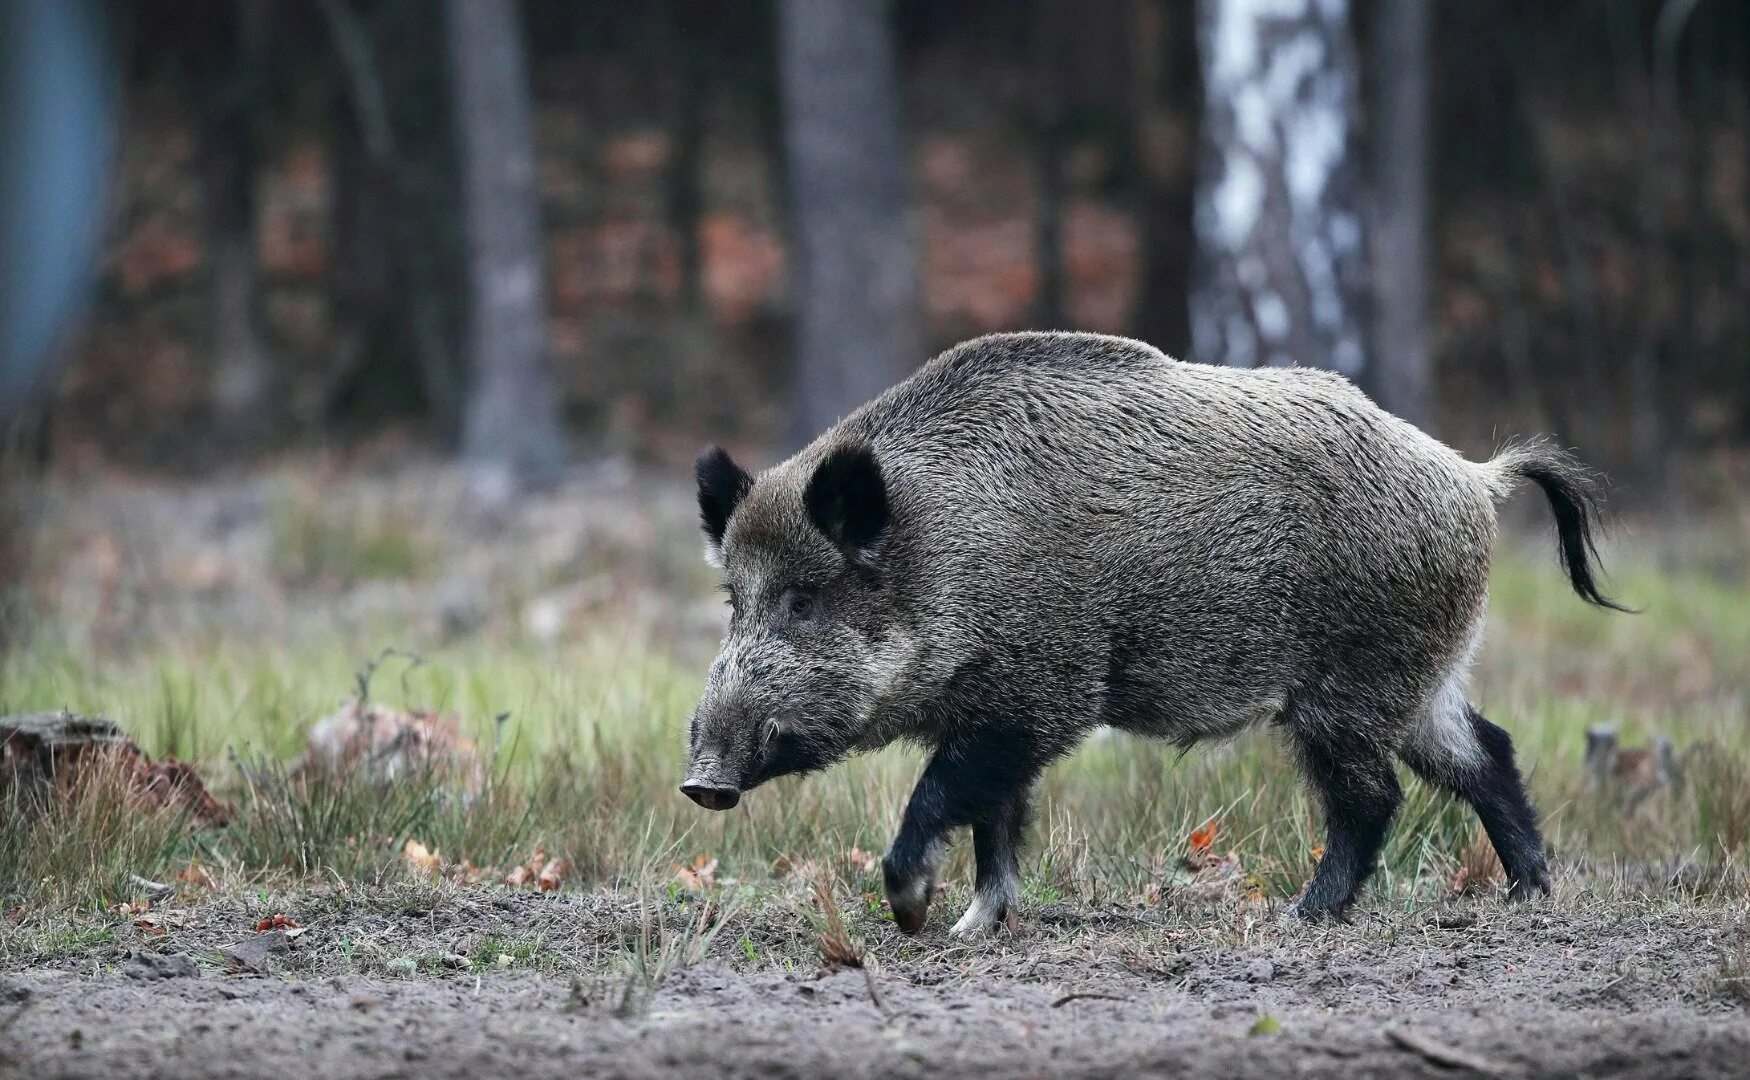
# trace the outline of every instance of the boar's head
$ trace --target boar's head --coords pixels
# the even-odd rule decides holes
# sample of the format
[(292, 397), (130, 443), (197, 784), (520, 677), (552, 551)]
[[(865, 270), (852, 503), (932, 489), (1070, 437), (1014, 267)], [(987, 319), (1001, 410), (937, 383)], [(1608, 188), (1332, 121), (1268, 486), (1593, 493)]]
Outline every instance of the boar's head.
[(715, 446), (697, 460), (698, 497), (709, 560), (721, 568), (731, 609), (730, 625), (689, 726), (690, 759), (682, 791), (702, 806), (723, 811), (737, 805), (741, 793), (775, 777), (821, 769), (843, 759), (857, 746), (887, 681), (892, 679), (905, 638), (892, 627), (882, 577), (881, 544), (890, 524), (887, 486), (872, 449), (859, 443), (812, 449), (755, 480)]

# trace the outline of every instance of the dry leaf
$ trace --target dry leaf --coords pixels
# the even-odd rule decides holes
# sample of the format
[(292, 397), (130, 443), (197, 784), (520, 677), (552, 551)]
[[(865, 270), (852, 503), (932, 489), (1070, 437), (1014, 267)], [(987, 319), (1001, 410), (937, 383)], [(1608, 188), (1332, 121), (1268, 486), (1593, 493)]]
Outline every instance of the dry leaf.
[(1459, 867), (1451, 883), (1451, 891), (1456, 895), (1473, 895), (1489, 893), (1497, 886), (1505, 883), (1506, 877), (1504, 869), (1492, 845), (1485, 834), (1479, 830), (1458, 856)]
[(857, 870), (866, 873), (872, 873), (880, 864), (880, 856), (854, 846), (845, 855), (845, 859), (848, 864)]
[(544, 893), (556, 890), (560, 887), (564, 867), (562, 862), (556, 858), (547, 861), (536, 877), (536, 881), (539, 891)]
[(1212, 816), (1203, 826), (1193, 831), (1188, 840), (1189, 850), (1196, 855), (1203, 855), (1210, 852), (1219, 830), (1219, 820)]
[(718, 860), (705, 853), (696, 855), (691, 866), (676, 866), (676, 878), (686, 888), (692, 891), (706, 891), (714, 886)]
[(174, 875), (176, 880), (201, 889), (209, 890), (217, 886), (211, 873), (202, 865), (198, 863), (192, 863)]
[(278, 930), (287, 930), (299, 928), (299, 924), (291, 918), (283, 914), (276, 914), (261, 919), (255, 925), (254, 929), (256, 933), (263, 933)]
[(401, 857), (404, 863), (413, 869), (425, 873), (435, 873), (441, 868), (441, 856), (416, 840), (409, 838), (404, 846)]
[(488, 872), (473, 864), (471, 860), (465, 859), (460, 863), (450, 867), (452, 883), (459, 885), (469, 886), (478, 884), (486, 878)]
[(510, 886), (519, 888), (526, 884), (535, 877), (535, 872), (530, 870), (527, 865), (519, 865), (504, 876), (503, 883)]
[(151, 904), (145, 901), (135, 901), (117, 904), (111, 909), (114, 914), (126, 917), (135, 916), (150, 910)]

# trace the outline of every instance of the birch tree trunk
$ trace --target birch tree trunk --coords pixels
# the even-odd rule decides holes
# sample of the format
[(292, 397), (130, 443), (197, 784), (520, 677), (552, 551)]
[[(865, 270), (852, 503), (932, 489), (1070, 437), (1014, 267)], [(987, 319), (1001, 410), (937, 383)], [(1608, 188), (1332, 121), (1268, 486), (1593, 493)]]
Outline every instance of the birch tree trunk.
[(1427, 267), (1429, 140), (1428, 118), (1430, 41), (1434, 13), (1431, 0), (1392, 0), (1377, 7), (1373, 53), (1374, 86), (1370, 232), (1373, 248), (1374, 323), (1373, 364), (1366, 386), (1382, 407), (1413, 423), (1426, 427), (1430, 419), (1431, 360), (1427, 336), (1428, 275)]
[(1297, 364), (1333, 369), (1357, 380), (1365, 373), (1367, 269), (1353, 127), (1357, 67), (1346, 0), (1199, 0), (1198, 15), (1205, 97), (1194, 226), (1198, 245), (1192, 306), (1193, 359), (1242, 367)]
[(796, 283), (795, 397), (792, 440), (799, 445), (905, 375), (920, 360), (919, 291), (906, 194), (906, 168), (889, 0), (780, 0), (779, 55)]
[(543, 274), (532, 136), (532, 115), (518, 5), (514, 0), (449, 0), (447, 6), (468, 249), (468, 366), (470, 381), (463, 415), (462, 450), (467, 461), (526, 479), (557, 471), (567, 458), (556, 384), (546, 347)]

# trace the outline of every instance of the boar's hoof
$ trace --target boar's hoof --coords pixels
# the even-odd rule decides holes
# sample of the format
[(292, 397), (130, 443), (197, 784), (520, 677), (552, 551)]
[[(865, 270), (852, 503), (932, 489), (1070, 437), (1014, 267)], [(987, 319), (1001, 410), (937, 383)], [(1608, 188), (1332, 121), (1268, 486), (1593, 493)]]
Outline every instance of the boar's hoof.
[(996, 932), (999, 928), (1014, 932), (1019, 929), (1019, 920), (1013, 900), (1007, 895), (989, 895), (981, 892), (975, 895), (972, 903), (949, 932), (952, 937), (964, 939), (974, 938)]
[(1508, 900), (1513, 901), (1529, 901), (1548, 896), (1552, 890), (1547, 874), (1541, 874), (1536, 877), (1514, 881), (1508, 892)]
[(915, 935), (921, 931), (927, 918), (927, 904), (910, 905), (902, 901), (896, 904), (890, 903), (893, 911), (895, 923), (902, 933), (909, 935)]
[(1343, 908), (1324, 905), (1307, 905), (1303, 899), (1294, 902), (1284, 909), (1279, 917), (1279, 922), (1284, 925), (1292, 925), (1325, 921), (1348, 923)]

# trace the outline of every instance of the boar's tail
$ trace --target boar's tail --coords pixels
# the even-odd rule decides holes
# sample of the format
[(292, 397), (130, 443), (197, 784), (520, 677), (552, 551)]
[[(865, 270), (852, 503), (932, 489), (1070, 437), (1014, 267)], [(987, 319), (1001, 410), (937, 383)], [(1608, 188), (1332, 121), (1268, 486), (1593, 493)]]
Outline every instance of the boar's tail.
[(1556, 520), (1561, 565), (1576, 593), (1589, 603), (1615, 611), (1633, 612), (1601, 592), (1597, 582), (1599, 557), (1594, 539), (1600, 527), (1599, 486), (1595, 476), (1573, 456), (1543, 440), (1531, 440), (1507, 446), (1484, 466), (1491, 472), (1491, 489), (1497, 499), (1506, 497), (1518, 479), (1530, 480), (1543, 490)]

